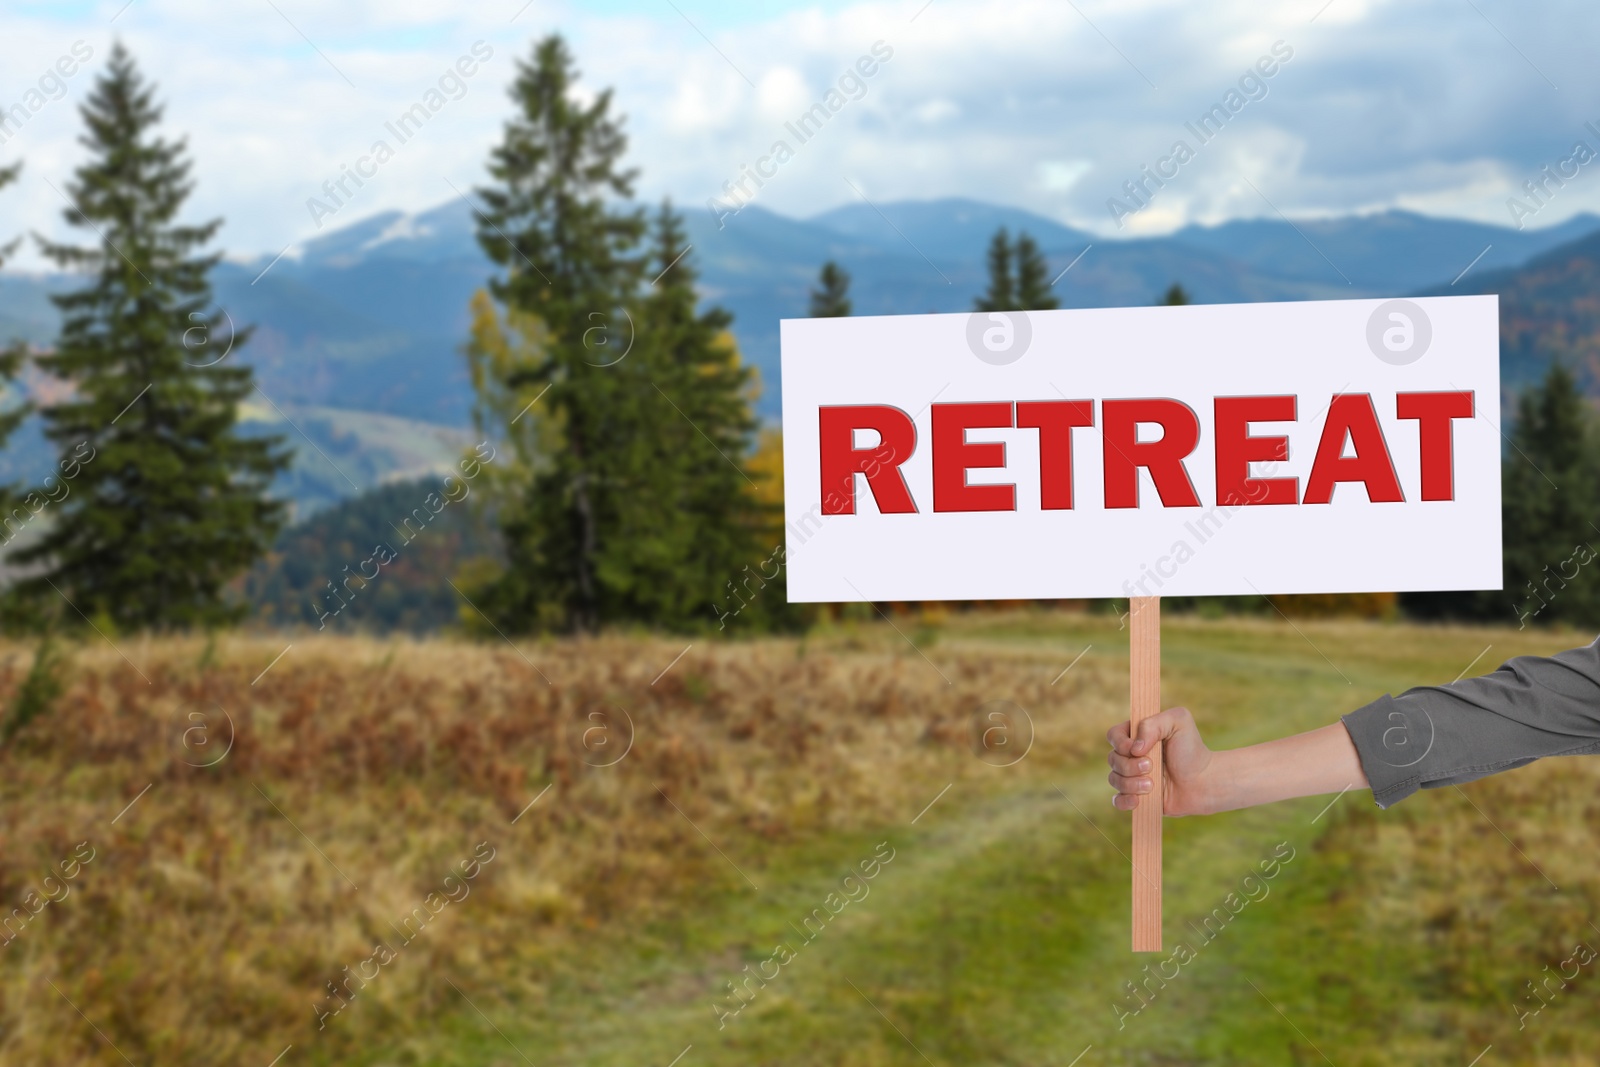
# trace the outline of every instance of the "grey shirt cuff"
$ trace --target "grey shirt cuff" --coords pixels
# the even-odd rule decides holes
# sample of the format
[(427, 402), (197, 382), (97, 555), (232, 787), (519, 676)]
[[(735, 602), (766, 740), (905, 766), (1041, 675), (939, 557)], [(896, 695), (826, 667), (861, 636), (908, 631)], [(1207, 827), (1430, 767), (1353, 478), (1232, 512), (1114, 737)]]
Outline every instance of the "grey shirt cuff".
[(1550, 657), (1516, 657), (1490, 674), (1446, 685), (1413, 688), (1397, 697), (1388, 694), (1342, 717), (1379, 806), (1386, 809), (1419, 789), (1454, 785), (1525, 765), (1547, 756), (1600, 753), (1600, 646), (1599, 642)]

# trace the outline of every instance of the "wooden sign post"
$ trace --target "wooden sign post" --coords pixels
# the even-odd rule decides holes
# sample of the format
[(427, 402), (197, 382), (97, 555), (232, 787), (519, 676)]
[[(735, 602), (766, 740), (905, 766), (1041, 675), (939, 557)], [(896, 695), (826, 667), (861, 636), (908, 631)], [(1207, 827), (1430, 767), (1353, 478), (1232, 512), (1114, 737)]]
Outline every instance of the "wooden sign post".
[[(1132, 814), (1132, 950), (1136, 952), (1158, 952), (1162, 950), (1162, 840), (1164, 779), (1161, 747), (1156, 745), (1150, 754), (1152, 788)], [(1130, 597), (1129, 613), (1130, 647), (1130, 724), (1136, 736), (1139, 722), (1160, 712), (1160, 597)]]
[[(1130, 718), (1135, 724), (1161, 711), (1160, 598), (1501, 588), (1498, 303), (1494, 296), (1454, 297), (784, 320), (781, 324), (787, 589), (792, 602), (1127, 598), (1130, 602)], [(1132, 945), (1137, 952), (1161, 949), (1163, 751), (1151, 751), (1154, 787), (1132, 815)]]

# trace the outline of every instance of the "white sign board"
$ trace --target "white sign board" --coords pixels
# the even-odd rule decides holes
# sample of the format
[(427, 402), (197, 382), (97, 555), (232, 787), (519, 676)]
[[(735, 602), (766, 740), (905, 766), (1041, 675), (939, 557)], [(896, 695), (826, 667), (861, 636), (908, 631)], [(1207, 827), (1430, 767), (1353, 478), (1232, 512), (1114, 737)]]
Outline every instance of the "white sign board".
[(1311, 593), (1501, 588), (1498, 302), (1495, 296), (785, 320), (781, 327), (788, 592), (793, 601), (996, 599)]

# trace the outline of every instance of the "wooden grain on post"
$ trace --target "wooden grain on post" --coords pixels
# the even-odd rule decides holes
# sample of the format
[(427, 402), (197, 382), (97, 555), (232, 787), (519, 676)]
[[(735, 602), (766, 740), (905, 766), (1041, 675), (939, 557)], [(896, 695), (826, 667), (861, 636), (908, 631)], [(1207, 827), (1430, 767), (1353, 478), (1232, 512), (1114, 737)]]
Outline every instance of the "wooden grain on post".
[[(1152, 791), (1144, 796), (1132, 816), (1132, 951), (1139, 952), (1162, 950), (1162, 874), (1163, 770), (1161, 745), (1150, 751)], [(1161, 711), (1160, 670), (1160, 597), (1133, 597), (1130, 602), (1130, 720), (1136, 735), (1139, 722)]]

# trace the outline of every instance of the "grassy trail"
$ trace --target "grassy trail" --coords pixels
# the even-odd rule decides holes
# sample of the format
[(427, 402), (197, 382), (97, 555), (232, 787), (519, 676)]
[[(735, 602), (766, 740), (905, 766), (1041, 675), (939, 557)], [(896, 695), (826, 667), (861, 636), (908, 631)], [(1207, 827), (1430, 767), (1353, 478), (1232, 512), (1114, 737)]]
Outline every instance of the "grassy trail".
[[(1413, 799), (1411, 819), (1376, 814), (1368, 794), (1309, 799), (1244, 813), (1167, 824), (1166, 933), (1169, 954), (1183, 941), (1196, 955), (1143, 1003), (1125, 986), (1162, 958), (1128, 953), (1128, 822), (1108, 806), (1099, 752), (1058, 767), (995, 770), (988, 784), (962, 779), (918, 818), (779, 851), (746, 868), (760, 888), (710, 893), (641, 930), (598, 930), (553, 965), (548, 1002), (533, 1006), (476, 1001), (498, 1029), (465, 1004), (424, 1058), (440, 1064), (518, 1062), (512, 1044), (535, 1063), (666, 1064), (690, 1045), (682, 1066), (765, 1063), (1001, 1064), (1394, 1062), (1395, 1039), (1410, 1051), (1405, 1062), (1465, 1064), (1492, 1040), (1514, 1047), (1516, 975), (1537, 976), (1591, 897), (1556, 894), (1473, 810), (1447, 791)], [(1207, 624), (1178, 619), (1167, 626), (1164, 648), (1165, 701), (1194, 707), (1214, 746), (1231, 746), (1320, 725), (1381, 693), (1491, 668), (1512, 653), (1566, 647), (1578, 637), (1334, 624)], [(1396, 841), (1422, 812), (1428, 833), (1445, 825), (1488, 854), (1502, 901), (1574, 913), (1544, 924), (1498, 914), (1517, 948), (1488, 961), (1484, 988), (1442, 1006), (1437, 946), (1412, 894), (1438, 872), (1416, 872), (1416, 844)], [(1125, 662), (1125, 637), (1103, 620), (1020, 618), (949, 633), (929, 654), (942, 667), (972, 657), (1015, 659), (1018, 672), (1056, 669), (1086, 644), (1095, 658)], [(887, 839), (896, 858), (809, 943), (795, 926), (839, 886), (840, 874)], [(713, 1004), (737, 1004), (724, 984), (756, 970), (782, 941), (798, 952), (722, 1029)], [(1240, 913), (1210, 941), (1197, 925), (1232, 893)], [(1564, 1011), (1574, 1024), (1593, 1011), (1599, 979)], [(1275, 851), (1293, 857), (1264, 882), (1256, 868)], [(1560, 1045), (1575, 1040), (1556, 1021), (1539, 1038)], [(1519, 1048), (1529, 1058), (1544, 1054), (1529, 1038)], [(930, 779), (924, 794), (931, 800), (945, 783)], [(1392, 881), (1410, 869), (1412, 885)]]

